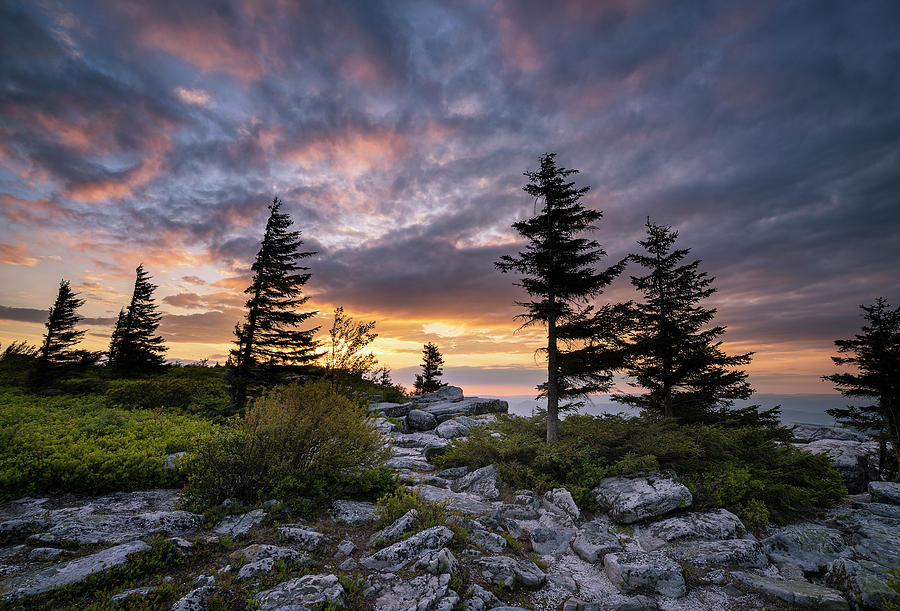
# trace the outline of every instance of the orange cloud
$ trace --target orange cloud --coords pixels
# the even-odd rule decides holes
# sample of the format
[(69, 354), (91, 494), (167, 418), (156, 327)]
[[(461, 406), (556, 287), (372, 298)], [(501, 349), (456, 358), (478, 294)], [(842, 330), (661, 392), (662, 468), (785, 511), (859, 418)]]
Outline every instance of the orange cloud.
[(72, 218), (72, 213), (61, 206), (54, 200), (46, 198), (39, 198), (31, 200), (22, 199), (6, 193), (0, 193), (0, 216), (4, 217), (8, 222), (15, 222), (23, 224), (31, 224), (53, 220)]
[(33, 266), (40, 262), (39, 258), (32, 257), (27, 255), (25, 246), (15, 246), (5, 242), (0, 242), (0, 263), (17, 266)]

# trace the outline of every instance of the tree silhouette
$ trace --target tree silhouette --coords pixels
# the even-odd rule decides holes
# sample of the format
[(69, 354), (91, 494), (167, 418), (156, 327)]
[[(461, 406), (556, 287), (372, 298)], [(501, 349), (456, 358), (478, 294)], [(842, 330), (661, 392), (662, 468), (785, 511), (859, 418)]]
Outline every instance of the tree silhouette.
[(285, 365), (305, 365), (319, 357), (314, 336), (319, 327), (301, 331), (298, 327), (317, 312), (299, 312), (298, 308), (307, 302), (308, 298), (302, 294), (302, 289), (311, 276), (307, 267), (299, 266), (298, 261), (316, 254), (299, 250), (303, 243), (299, 231), (291, 231), (292, 222), (289, 215), (281, 212), (283, 202), (276, 197), (269, 207), (269, 215), (261, 245), (251, 269), (253, 273), (252, 283), (244, 292), (250, 296), (245, 305), (247, 312), (245, 322), (235, 326), (236, 347), (231, 350), (231, 379), (233, 409), (241, 409), (246, 401), (246, 389), (254, 371)]
[(831, 381), (844, 396), (872, 400), (872, 404), (825, 410), (836, 420), (873, 435), (881, 442), (880, 467), (885, 467), (885, 449), (888, 442), (893, 447), (894, 457), (889, 476), (898, 477), (900, 461), (900, 307), (892, 308), (886, 299), (880, 297), (870, 306), (861, 306), (865, 322), (860, 332), (851, 339), (834, 341), (839, 353), (850, 355), (832, 357), (834, 364), (855, 366), (857, 373), (839, 373), (823, 376), (825, 380)]
[(71, 290), (70, 283), (66, 280), (61, 280), (55, 302), (50, 308), (44, 336), (44, 341), (40, 351), (39, 362), (46, 366), (50, 366), (70, 364), (78, 359), (78, 352), (69, 349), (78, 343), (85, 334), (85, 330), (76, 330), (75, 326), (81, 318), (77, 313), (77, 309), (84, 304), (86, 300), (78, 298), (78, 293)]
[(602, 271), (597, 271), (594, 266), (607, 255), (596, 241), (581, 235), (595, 229), (594, 224), (603, 216), (600, 211), (585, 208), (580, 201), (589, 190), (587, 186), (578, 188), (568, 178), (579, 171), (556, 166), (555, 153), (541, 156), (539, 170), (523, 174), (530, 180), (522, 189), (544, 205), (532, 218), (513, 223), (513, 228), (528, 241), (524, 251), (515, 256), (503, 256), (495, 265), (502, 273), (517, 272), (523, 275), (519, 284), (533, 300), (516, 303), (526, 310), (516, 317), (524, 321), (522, 326), (541, 324), (547, 328), (547, 382), (538, 386), (541, 396), (547, 396), (547, 443), (557, 440), (560, 399), (573, 398), (608, 389), (612, 382), (612, 372), (619, 364), (621, 354), (613, 328), (620, 323), (619, 308), (608, 306), (597, 309), (588, 304), (625, 268), (624, 260)]
[(156, 333), (161, 317), (153, 298), (153, 292), (158, 287), (150, 282), (151, 277), (140, 264), (136, 269), (136, 278), (132, 297), (128, 306), (120, 310), (111, 339), (108, 356), (108, 365), (121, 372), (135, 373), (159, 367), (163, 364), (166, 350), (163, 338)]
[(442, 367), (444, 363), (443, 358), (437, 346), (429, 341), (423, 348), (423, 354), (422, 373), (416, 375), (414, 387), (417, 393), (422, 394), (435, 391), (446, 384), (440, 382), (440, 378), (443, 373)]
[[(648, 271), (645, 276), (631, 276), (632, 285), (644, 296), (644, 301), (631, 307), (633, 333), (625, 373), (631, 378), (632, 384), (644, 388), (647, 393), (614, 395), (613, 400), (684, 421), (708, 420), (723, 417), (723, 412), (733, 405), (734, 399), (747, 399), (753, 392), (746, 379), (748, 374), (737, 367), (749, 363), (752, 353), (728, 356), (720, 348), (720, 336), (726, 331), (724, 326), (709, 326), (717, 311), (700, 304), (717, 290), (712, 285), (714, 278), (699, 270), (700, 260), (683, 263), (690, 249), (672, 249), (679, 234), (668, 226), (654, 224), (647, 218), (647, 238), (638, 242), (644, 249), (645, 253), (630, 255), (632, 259)], [(773, 413), (767, 412), (763, 419), (774, 417)]]
[(338, 377), (361, 378), (371, 371), (377, 361), (373, 353), (363, 351), (378, 335), (373, 331), (377, 321), (358, 322), (345, 314), (342, 306), (335, 307), (333, 324), (329, 332), (329, 345), (326, 350), (325, 359), (326, 369), (333, 380)]

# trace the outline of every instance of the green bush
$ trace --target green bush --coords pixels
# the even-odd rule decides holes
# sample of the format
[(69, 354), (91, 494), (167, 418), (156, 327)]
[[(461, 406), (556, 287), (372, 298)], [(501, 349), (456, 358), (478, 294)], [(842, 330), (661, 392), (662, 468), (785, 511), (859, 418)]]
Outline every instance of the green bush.
[(105, 407), (98, 396), (67, 396), (39, 397), (8, 387), (0, 390), (0, 497), (9, 498), (25, 495), (76, 492), (95, 494), (117, 490), (133, 490), (180, 485), (184, 479), (181, 470), (165, 468), (164, 455), (190, 449), (195, 438), (216, 428), (214, 424), (195, 417), (147, 410), (128, 411)]
[(164, 375), (146, 379), (126, 380), (115, 380), (109, 383), (109, 387), (106, 393), (106, 401), (109, 406), (127, 409), (154, 409), (161, 408), (181, 410), (190, 413), (205, 415), (211, 417), (227, 413), (229, 402), (224, 378), (217, 375), (189, 375), (191, 369), (205, 369), (212, 372), (210, 368), (174, 368)]
[(336, 497), (379, 493), (396, 487), (395, 477), (383, 466), (386, 453), (377, 434), (366, 425), (364, 411), (353, 401), (334, 391), (326, 381), (301, 385), (297, 383), (269, 391), (256, 401), (243, 419), (234, 419), (222, 430), (202, 438), (183, 465), (189, 477), (183, 496), (187, 507), (200, 511), (213, 507), (226, 498), (235, 498), (249, 505), (270, 498), (276, 498), (298, 509), (309, 511), (320, 501)]
[(704, 424), (679, 425), (673, 421), (605, 415), (601, 416), (571, 415), (560, 422), (559, 441), (548, 446), (544, 442), (544, 414), (528, 418), (498, 416), (497, 426), (502, 435), (499, 439), (482, 430), (476, 430), (467, 440), (455, 441), (443, 455), (434, 459), (439, 467), (464, 465), (474, 468), (496, 463), (502, 478), (514, 488), (529, 488), (541, 492), (556, 486), (567, 487), (577, 502), (586, 507), (596, 506), (590, 491), (603, 476), (630, 475), (644, 470), (672, 469), (691, 490), (697, 509), (724, 507), (736, 513), (751, 527), (757, 527), (770, 520), (783, 521), (794, 511), (835, 505), (847, 493), (840, 477), (825, 456), (802, 452), (788, 443), (790, 432), (780, 427), (747, 427), (729, 428)]

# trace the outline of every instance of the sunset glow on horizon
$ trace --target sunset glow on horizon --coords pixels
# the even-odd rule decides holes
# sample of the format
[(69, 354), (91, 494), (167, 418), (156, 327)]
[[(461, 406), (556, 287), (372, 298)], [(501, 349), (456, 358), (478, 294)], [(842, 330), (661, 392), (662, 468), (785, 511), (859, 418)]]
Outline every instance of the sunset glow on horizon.
[[(118, 310), (128, 302), (138, 263), (153, 276), (170, 360), (225, 362), (272, 197), (279, 196), (313, 257), (306, 260), (313, 276), (305, 288), (324, 337), (336, 305), (358, 320), (377, 320), (374, 352), (399, 383), (411, 385), (425, 342), (437, 343), (445, 359), (445, 381), (462, 386), (468, 394), (529, 395), (541, 380), (543, 329), (518, 329), (515, 277), (495, 271), (493, 261), (524, 248), (510, 224), (533, 214), (535, 203), (520, 189), (542, 153), (555, 151), (560, 165), (581, 170), (575, 184), (592, 186), (584, 204), (605, 211), (595, 236), (613, 263), (635, 250), (647, 217), (680, 230), (679, 242), (716, 281), (712, 299), (728, 353), (756, 352), (748, 371), (755, 390), (767, 393), (831, 393), (833, 340), (851, 336), (861, 325), (858, 306), (881, 296), (900, 303), (900, 78), (900, 4), (719, 2), (704, 6), (643, 0), (532, 2), (349, 2), (213, 1), (201, 3), (65, 0), (3, 5), (0, 26), (0, 346), (19, 341), (38, 344), (61, 277), (84, 297), (85, 349), (106, 350)], [(601, 301), (637, 298), (629, 284), (630, 266)]]

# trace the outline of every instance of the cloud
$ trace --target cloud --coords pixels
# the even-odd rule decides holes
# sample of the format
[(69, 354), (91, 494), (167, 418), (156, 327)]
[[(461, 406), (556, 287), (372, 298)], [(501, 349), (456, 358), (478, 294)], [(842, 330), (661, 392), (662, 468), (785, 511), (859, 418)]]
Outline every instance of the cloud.
[(0, 242), (0, 263), (8, 265), (32, 267), (36, 265), (40, 262), (39, 258), (28, 256), (26, 247), (23, 245), (17, 246), (4, 242)]
[(178, 98), (187, 104), (191, 104), (201, 106), (208, 106), (211, 101), (210, 95), (202, 89), (197, 88), (193, 89), (187, 89), (183, 87), (177, 87), (174, 91)]

